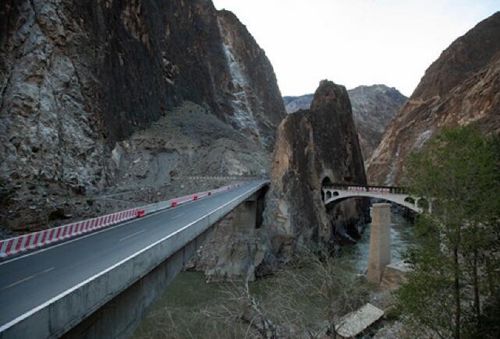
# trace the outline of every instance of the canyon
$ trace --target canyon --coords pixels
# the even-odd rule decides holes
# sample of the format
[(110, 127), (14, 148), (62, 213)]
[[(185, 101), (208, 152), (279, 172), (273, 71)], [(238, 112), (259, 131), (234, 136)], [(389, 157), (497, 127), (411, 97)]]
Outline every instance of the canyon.
[[(1, 291), (27, 291), (41, 279), (39, 294), (47, 298), (9, 318), (4, 307), (0, 336), (22, 333), (24, 324), (31, 331), (49, 336), (84, 337), (119, 337), (129, 335), (181, 268), (203, 272), (208, 281), (251, 281), (290, 268), (297, 258), (313, 252), (321, 264), (340, 255), (347, 244), (356, 244), (369, 220), (370, 199), (358, 197), (346, 199), (333, 189), (325, 194), (322, 189), (331, 185), (364, 186), (348, 190), (355, 193), (369, 184), (404, 185), (405, 160), (414, 151), (422, 150), (442, 128), (476, 123), (483, 133), (500, 133), (500, 11), (482, 22), (451, 44), (429, 68), (410, 98), (385, 85), (360, 86), (348, 91), (344, 86), (323, 79), (314, 94), (283, 98), (270, 60), (243, 23), (229, 10), (217, 10), (210, 0), (141, 1), (88, 0), (76, 3), (65, 0), (6, 0), (0, 6), (0, 239), (28, 233), (26, 239), (0, 248), (23, 247), (41, 239), (29, 233), (75, 221), (190, 194), (180, 207), (177, 200), (156, 211), (133, 210), (132, 220), (86, 236), (52, 247), (58, 251), (40, 251), (5, 262)], [(235, 185), (199, 197), (195, 192), (245, 180), (252, 183)], [(0, 297), (17, 304), (17, 295), (30, 299), (30, 293), (2, 293)], [(254, 328), (256, 337), (274, 326), (264, 320)], [(321, 285), (330, 278), (339, 278), (336, 268), (315, 281)], [(389, 204), (384, 205), (384, 224), (390, 240)], [(86, 221), (67, 229), (70, 233), (93, 224)], [(340, 201), (325, 205), (325, 195), (336, 195)], [(249, 298), (253, 312), (264, 319), (253, 298)], [(60, 283), (56, 297), (46, 292)], [(339, 294), (350, 294), (350, 286), (344, 285)], [(46, 259), (54, 264), (39, 272)], [(354, 274), (348, 284), (364, 280)], [(81, 273), (79, 282), (65, 282)], [(245, 321), (243, 312), (234, 319)], [(327, 322), (335, 321), (329, 312)]]
[[(337, 248), (342, 241), (357, 236), (355, 224), (362, 220), (368, 202), (347, 200), (326, 209), (321, 200), (321, 186), (333, 183), (363, 185), (367, 183), (396, 184), (404, 171), (404, 159), (411, 151), (420, 149), (441, 127), (477, 122), (485, 132), (499, 131), (499, 13), (495, 14), (455, 41), (428, 70), (409, 100), (394, 88), (383, 85), (360, 86), (348, 91), (330, 81), (323, 81), (315, 94), (298, 97), (282, 97), (271, 63), (250, 33), (234, 14), (225, 10), (218, 11), (211, 2), (203, 0), (158, 2), (159, 7), (137, 0), (121, 2), (95, 1), (78, 5), (63, 1), (5, 1), (0, 8), (2, 27), (0, 38), (0, 197), (1, 235), (9, 236), (156, 201), (224, 184), (242, 177), (270, 177), (271, 184), (263, 211), (263, 227), (247, 238), (245, 231), (224, 233), (219, 237), (230, 242), (229, 253), (247, 247), (251, 258), (250, 275), (256, 277), (260, 266), (272, 267), (274, 261), (286, 261), (300, 243)], [(201, 270), (213, 269), (215, 251), (223, 246), (215, 240), (199, 256)], [(229, 254), (221, 265), (233, 260)], [(247, 274), (236, 268), (236, 276)]]

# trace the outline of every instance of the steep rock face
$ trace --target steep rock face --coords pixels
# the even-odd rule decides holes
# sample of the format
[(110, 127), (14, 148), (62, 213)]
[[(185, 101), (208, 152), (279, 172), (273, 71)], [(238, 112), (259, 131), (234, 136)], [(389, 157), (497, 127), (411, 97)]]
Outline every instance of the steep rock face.
[[(139, 130), (144, 129), (189, 101), (200, 107), (234, 130), (239, 131), (258, 149), (259, 157), (265, 157), (274, 141), (274, 130), (285, 113), (272, 68), (264, 53), (239, 21), (228, 12), (217, 12), (210, 0), (145, 1), (139, 0), (114, 1), (90, 0), (76, 3), (64, 1), (22, 0), (1, 2), (0, 10), (0, 193), (0, 212), (3, 220), (8, 220), (8, 227), (25, 229), (45, 225), (52, 211), (59, 209), (60, 202), (95, 195), (116, 184), (118, 162), (115, 155), (120, 153), (121, 144)], [(159, 152), (150, 149), (152, 156), (163, 152), (164, 145), (157, 145)], [(188, 169), (200, 173), (202, 169), (191, 163)], [(216, 135), (203, 141), (208, 143), (219, 139)], [(265, 65), (259, 72), (254, 71), (259, 64)], [(217, 174), (228, 174), (219, 167)]]
[[(357, 130), (363, 157), (365, 164), (380, 142), (384, 131), (387, 126), (407, 99), (404, 95), (394, 88), (389, 87), (385, 85), (373, 85), (371, 86), (359, 86), (348, 91), (352, 107), (352, 111)], [(283, 98), (287, 112), (292, 113), (302, 109), (309, 109), (313, 98), (312, 94), (296, 97), (285, 97)]]
[(467, 33), (453, 42), (427, 70), (420, 83), (410, 98), (387, 128), (380, 144), (370, 159), (368, 169), (369, 181), (374, 184), (393, 184), (399, 182), (404, 171), (404, 160), (411, 151), (419, 149), (442, 128), (477, 122), (485, 132), (500, 132), (500, 11), (476, 25)]
[(233, 112), (229, 119), (232, 124), (240, 130), (247, 131), (256, 138), (271, 152), (274, 146), (276, 129), (279, 124), (286, 114), (281, 100), (281, 96), (273, 69), (263, 50), (259, 46), (243, 25), (234, 14), (223, 9), (218, 14), (218, 22), (223, 41), (223, 46), (228, 64), (230, 77), (227, 83), (226, 92), (230, 93)]
[(288, 116), (279, 126), (271, 179), (271, 189), (268, 193), (264, 218), (264, 226), (271, 236), (274, 253), (279, 257), (284, 253), (288, 253), (303, 245), (310, 246), (332, 241), (337, 233), (343, 233), (340, 223), (361, 214), (361, 205), (351, 199), (327, 210), (322, 200), (321, 188), (323, 184), (334, 183), (366, 184), (366, 180), (362, 158), (351, 110), (351, 106), (347, 92), (343, 86), (339, 86), (329, 81), (323, 81), (315, 94), (310, 110), (302, 110)]

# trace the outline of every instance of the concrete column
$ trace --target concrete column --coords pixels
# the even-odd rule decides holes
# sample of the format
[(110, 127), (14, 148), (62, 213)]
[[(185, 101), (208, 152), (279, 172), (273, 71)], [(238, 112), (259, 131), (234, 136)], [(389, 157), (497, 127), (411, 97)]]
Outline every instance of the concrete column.
[(257, 201), (248, 201), (248, 200), (243, 203), (233, 210), (233, 216), (232, 224), (234, 232), (239, 233), (250, 234), (254, 234), (257, 223)]
[(380, 203), (372, 205), (371, 212), (372, 218), (370, 240), (370, 246), (367, 277), (368, 281), (378, 284), (380, 283), (385, 267), (390, 263), (391, 257), (390, 250), (391, 246), (390, 235), (390, 223), (391, 219), (390, 208), (391, 205), (386, 203)]

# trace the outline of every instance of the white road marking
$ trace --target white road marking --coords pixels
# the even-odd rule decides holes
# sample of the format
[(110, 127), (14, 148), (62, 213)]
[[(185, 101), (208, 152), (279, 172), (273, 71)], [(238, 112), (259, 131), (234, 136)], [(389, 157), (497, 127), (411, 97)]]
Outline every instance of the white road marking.
[[(206, 217), (206, 214), (196, 220), (188, 224), (174, 232), (147, 246), (108, 268), (92, 276), (43, 303), (19, 316), (5, 324), (0, 326), (0, 333), (4, 331), (25, 319), (58, 300), (62, 298), (83, 286), (119, 266), (153, 247), (169, 238), (177, 234)], [(241, 194), (222, 205), (212, 211), (212, 213), (217, 211), (237, 200), (246, 194), (252, 189), (263, 186), (264, 181), (259, 182), (261, 183), (251, 187), (244, 187), (248, 188)], [(123, 288), (126, 288), (131, 285), (128, 285)]]
[(121, 242), (128, 239), (133, 237), (146, 231), (144, 230), (140, 231), (139, 231), (128, 236), (119, 240), (119, 242)]
[(0, 291), (2, 291), (20, 284), (36, 277), (49, 272), (55, 269), (55, 267), (51, 267), (51, 268), (45, 270), (41, 272), (34, 274), (30, 276), (17, 281), (0, 289)]

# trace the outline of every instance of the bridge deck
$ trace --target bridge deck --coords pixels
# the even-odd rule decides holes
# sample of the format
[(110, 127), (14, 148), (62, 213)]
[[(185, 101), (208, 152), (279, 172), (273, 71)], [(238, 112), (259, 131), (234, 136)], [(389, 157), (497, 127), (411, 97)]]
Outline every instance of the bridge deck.
[(0, 264), (0, 333), (0, 338), (2, 330), (9, 326), (9, 322), (15, 322), (41, 306), (55, 300), (68, 290), (118, 263), (166, 236), (182, 228), (209, 213), (225, 203), (233, 200), (260, 186), (263, 182), (254, 182), (239, 188), (164, 211), (131, 221), (52, 247), (35, 252), (4, 262)]

